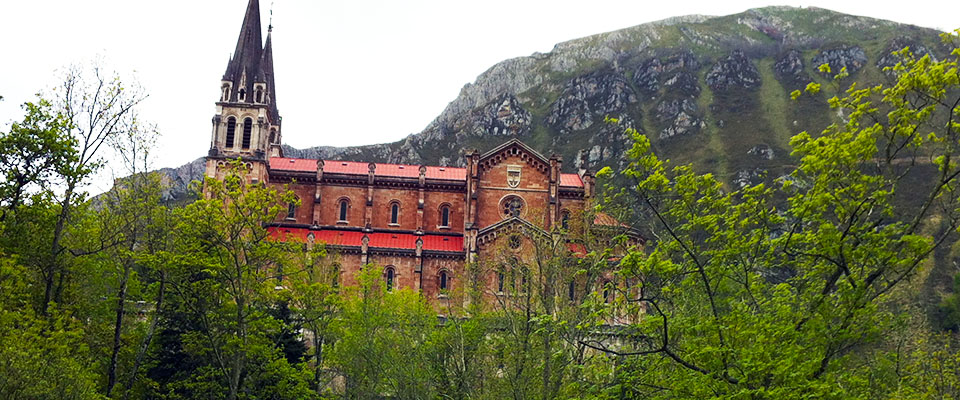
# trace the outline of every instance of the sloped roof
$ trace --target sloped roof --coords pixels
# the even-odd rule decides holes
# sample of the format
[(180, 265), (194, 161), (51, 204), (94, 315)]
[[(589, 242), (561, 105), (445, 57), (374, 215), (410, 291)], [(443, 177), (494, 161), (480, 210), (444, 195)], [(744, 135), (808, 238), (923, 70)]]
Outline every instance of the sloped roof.
[(241, 27), (236, 48), (224, 74), (223, 79), (232, 81), (239, 79), (244, 69), (247, 69), (249, 79), (251, 82), (257, 72), (259, 63), (261, 59), (262, 41), (260, 19), (260, 9), (258, 0), (249, 0)]
[(593, 224), (596, 225), (621, 227), (630, 228), (630, 226), (623, 223), (619, 221), (615, 218), (605, 213), (597, 212), (595, 216)]
[(585, 187), (582, 178), (577, 174), (567, 173), (563, 173), (560, 177), (560, 187)]
[(306, 242), (309, 233), (313, 233), (316, 242), (322, 242), (330, 245), (339, 246), (358, 247), (362, 246), (362, 240), (365, 234), (369, 238), (368, 247), (373, 248), (396, 249), (415, 250), (417, 238), (423, 238), (423, 251), (463, 252), (463, 236), (451, 235), (427, 235), (419, 236), (409, 233), (398, 233), (382, 232), (366, 233), (359, 231), (324, 229), (292, 228), (280, 227), (270, 227), (271, 238), (282, 241), (291, 240)]
[(280, 123), (279, 113), (277, 105), (277, 90), (275, 85), (272, 48), (272, 26), (269, 26), (265, 45), (263, 50), (258, 73), (267, 84), (267, 101), (269, 104), (268, 108), (270, 115), (270, 119), (275, 125)]
[(496, 155), (502, 151), (512, 146), (516, 146), (525, 152), (532, 155), (545, 164), (549, 164), (548, 158), (543, 155), (521, 141), (519, 139), (513, 138), (484, 153), (480, 157), (480, 162), (488, 158)]
[(277, 157), (271, 157), (269, 160), (269, 169), (301, 172), (315, 172), (317, 167), (316, 160), (300, 159)]
[[(277, 157), (271, 157), (270, 162), (270, 169), (275, 170), (299, 172), (316, 172), (318, 160)], [(324, 160), (324, 173), (330, 173), (352, 175), (368, 175), (370, 162)], [(416, 165), (376, 163), (375, 176), (407, 178), (418, 178), (420, 166)], [(427, 166), (425, 174), (426, 179), (466, 181), (466, 169), (455, 167)]]

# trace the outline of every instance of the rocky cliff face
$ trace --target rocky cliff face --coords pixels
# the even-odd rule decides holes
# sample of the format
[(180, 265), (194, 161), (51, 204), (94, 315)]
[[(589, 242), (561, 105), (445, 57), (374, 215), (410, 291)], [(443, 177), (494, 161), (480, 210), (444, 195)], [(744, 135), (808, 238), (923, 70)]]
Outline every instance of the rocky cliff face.
[[(663, 156), (726, 176), (731, 186), (754, 180), (759, 176), (777, 176), (789, 162), (787, 143), (790, 136), (803, 130), (818, 131), (837, 118), (827, 108), (825, 99), (834, 94), (827, 89), (821, 97), (791, 101), (788, 94), (812, 81), (825, 83), (844, 66), (850, 74), (845, 82), (881, 82), (888, 78), (882, 70), (899, 60), (889, 53), (908, 45), (918, 54), (944, 55), (935, 30), (811, 8), (769, 7), (721, 17), (693, 16), (679, 17), (560, 43), (551, 52), (506, 60), (495, 65), (463, 88), (458, 96), (424, 130), (395, 143), (343, 148), (285, 149), (287, 156), (419, 164), (462, 165), (462, 152), (469, 147), (484, 151), (509, 138), (517, 137), (546, 154), (561, 154), (567, 168), (619, 166), (631, 142), (622, 129), (631, 126), (648, 135)], [(165, 171), (178, 186), (199, 175), (193, 164)], [(817, 71), (820, 64), (831, 65), (831, 75)], [(604, 122), (606, 116), (619, 118), (619, 126)]]

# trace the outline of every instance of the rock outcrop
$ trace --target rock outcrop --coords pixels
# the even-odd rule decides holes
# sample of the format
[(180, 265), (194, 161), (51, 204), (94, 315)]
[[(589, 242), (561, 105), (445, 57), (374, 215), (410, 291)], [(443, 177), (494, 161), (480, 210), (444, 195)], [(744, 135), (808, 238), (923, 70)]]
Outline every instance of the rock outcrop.
[(623, 75), (615, 71), (598, 71), (590, 74), (575, 78), (566, 84), (558, 99), (554, 103), (545, 121), (550, 125), (558, 129), (561, 133), (589, 128), (595, 121), (600, 120), (606, 115), (619, 113), (626, 110), (628, 105), (637, 102), (637, 97), (633, 89)]
[(706, 76), (706, 82), (709, 87), (716, 91), (722, 91), (734, 88), (755, 89), (761, 85), (761, 76), (755, 65), (747, 58), (741, 50), (735, 50), (728, 56), (722, 59), (713, 66)]
[(810, 82), (809, 76), (804, 70), (804, 65), (801, 52), (796, 49), (791, 49), (778, 56), (774, 65), (774, 70), (776, 77), (782, 81), (790, 83), (805, 82)]
[(860, 70), (867, 62), (867, 58), (863, 49), (858, 45), (841, 47), (822, 51), (811, 60), (813, 66), (818, 67), (824, 64), (829, 64), (831, 72), (821, 74), (832, 77), (840, 72), (842, 68), (846, 68), (848, 73), (852, 74)]

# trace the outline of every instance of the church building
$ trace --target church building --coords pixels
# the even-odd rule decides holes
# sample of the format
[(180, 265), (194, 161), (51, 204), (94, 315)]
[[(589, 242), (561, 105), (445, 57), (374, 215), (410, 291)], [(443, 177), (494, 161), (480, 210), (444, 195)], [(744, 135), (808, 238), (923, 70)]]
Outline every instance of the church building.
[[(241, 158), (250, 169), (250, 181), (280, 187), (287, 185), (300, 199), (299, 206), (290, 205), (288, 213), (271, 227), (278, 235), (297, 238), (306, 243), (323, 243), (341, 258), (340, 282), (348, 286), (356, 281), (356, 274), (362, 266), (373, 262), (383, 267), (388, 288), (407, 288), (419, 291), (428, 299), (436, 299), (463, 282), (465, 264), (483, 259), (509, 240), (509, 249), (518, 247), (533, 234), (546, 234), (564, 226), (572, 214), (582, 211), (594, 195), (594, 179), (589, 172), (563, 173), (560, 156), (544, 156), (515, 138), (484, 152), (465, 151), (464, 167), (386, 164), (356, 160), (327, 160), (287, 158), (281, 147), (283, 132), (274, 77), (272, 42), (272, 26), (268, 27), (266, 41), (262, 41), (259, 0), (249, 0), (235, 50), (222, 78), (206, 165), (206, 177), (221, 178), (231, 159)], [(483, 277), (492, 292), (503, 286), (502, 275)], [(616, 225), (620, 223), (602, 214), (594, 223)]]

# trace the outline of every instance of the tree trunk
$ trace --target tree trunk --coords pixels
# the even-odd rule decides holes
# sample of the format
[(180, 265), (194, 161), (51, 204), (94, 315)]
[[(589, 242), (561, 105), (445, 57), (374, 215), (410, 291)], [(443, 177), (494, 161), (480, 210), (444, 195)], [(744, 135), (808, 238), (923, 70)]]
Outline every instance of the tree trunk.
[(106, 396), (110, 397), (113, 389), (116, 384), (116, 375), (118, 354), (121, 347), (121, 337), (125, 312), (125, 302), (130, 271), (132, 267), (132, 260), (126, 260), (124, 263), (124, 273), (120, 283), (118, 293), (114, 328), (113, 343), (110, 362), (108, 369), (108, 381), (106, 389)]
[[(60, 303), (62, 288), (55, 287), (54, 281), (57, 280), (62, 286), (64, 271), (61, 270), (58, 260), (61, 249), (61, 242), (64, 230), (65, 223), (69, 216), (70, 206), (76, 183), (70, 182), (64, 194), (64, 197), (61, 203), (61, 209), (56, 222), (50, 253), (46, 268), (49, 272), (46, 276), (44, 298), (41, 308), (41, 315), (48, 315), (49, 303), (55, 299)], [(59, 271), (59, 280), (55, 279)]]
[(228, 400), (235, 400), (238, 395), (242, 380), (246, 347), (247, 342), (246, 333), (245, 317), (244, 312), (245, 302), (241, 298), (236, 300), (237, 306), (237, 333), (241, 340), (242, 346), (239, 352), (235, 356), (233, 366), (229, 380), (229, 391)]
[(322, 392), (322, 346), (324, 342), (323, 338), (318, 334), (314, 331), (314, 339), (315, 359), (314, 378), (315, 390), (318, 395)]
[(143, 341), (137, 354), (135, 362), (132, 369), (131, 374), (126, 386), (123, 398), (125, 400), (129, 398), (129, 393), (137, 379), (138, 373), (150, 344), (154, 335), (161, 315), (162, 305), (164, 297), (165, 287), (165, 274), (161, 272), (159, 285), (156, 303), (154, 309), (154, 316), (148, 329), (147, 334)]

